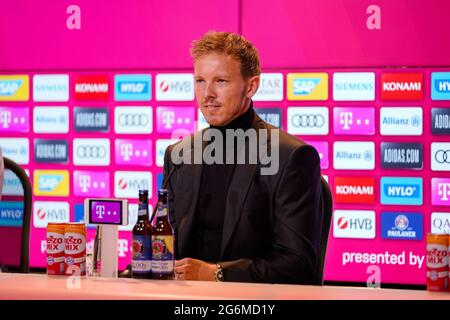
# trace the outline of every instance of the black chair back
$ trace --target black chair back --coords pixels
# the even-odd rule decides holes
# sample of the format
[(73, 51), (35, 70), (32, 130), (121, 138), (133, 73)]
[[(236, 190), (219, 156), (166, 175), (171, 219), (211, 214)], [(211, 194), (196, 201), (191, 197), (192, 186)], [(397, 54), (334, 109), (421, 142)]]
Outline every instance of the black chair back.
[(3, 220), (7, 222), (0, 226), (0, 240), (2, 244), (0, 251), (0, 271), (29, 273), (29, 247), (32, 195), (31, 183), (24, 169), (11, 159), (4, 157), (4, 165), (5, 169), (4, 176), (4, 183), (0, 205)]

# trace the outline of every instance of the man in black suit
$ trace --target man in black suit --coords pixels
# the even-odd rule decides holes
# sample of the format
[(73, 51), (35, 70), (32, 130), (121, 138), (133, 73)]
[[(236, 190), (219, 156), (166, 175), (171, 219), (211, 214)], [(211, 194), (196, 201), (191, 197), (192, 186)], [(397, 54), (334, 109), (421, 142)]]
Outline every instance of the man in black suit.
[[(259, 58), (255, 47), (240, 35), (221, 32), (210, 32), (194, 43), (191, 51), (194, 61), (195, 94), (199, 107), (210, 127), (199, 132), (168, 148), (165, 155), (164, 178), (168, 179), (170, 218), (175, 231), (175, 274), (177, 279), (282, 283), (315, 283), (323, 217), (319, 156), (315, 149), (296, 138), (266, 123), (254, 112), (251, 98), (259, 88), (260, 74)], [(246, 133), (252, 131), (256, 133), (257, 141), (249, 138), (240, 147), (227, 143), (236, 138), (228, 136), (229, 132)], [(270, 150), (270, 156), (251, 161), (251, 148), (255, 143), (259, 149)], [(223, 140), (217, 138), (217, 132), (222, 134), (224, 143), (220, 146), (207, 154), (220, 161), (212, 162), (206, 158), (208, 146)], [(187, 160), (187, 154), (191, 156), (199, 151), (203, 157), (200, 162)], [(243, 155), (244, 163), (237, 161)], [(200, 143), (195, 143), (196, 139), (202, 139)], [(267, 168), (269, 158), (271, 167)]]

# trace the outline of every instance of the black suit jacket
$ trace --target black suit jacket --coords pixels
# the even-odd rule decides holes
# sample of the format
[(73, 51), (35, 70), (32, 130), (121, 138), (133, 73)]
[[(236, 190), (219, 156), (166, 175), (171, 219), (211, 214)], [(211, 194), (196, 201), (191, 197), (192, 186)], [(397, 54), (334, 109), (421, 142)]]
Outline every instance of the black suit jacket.
[[(323, 218), (321, 181), (320, 176), (320, 160), (316, 150), (299, 139), (279, 130), (279, 171), (273, 175), (261, 175), (261, 164), (237, 164), (229, 188), (226, 205), (221, 247), (221, 263), (226, 281), (262, 282), (275, 283), (299, 283), (308, 284), (317, 282), (315, 271), (318, 258)], [(183, 164), (176, 167), (168, 182), (170, 219), (175, 231), (175, 256), (177, 260), (187, 257), (189, 247), (192, 243), (193, 227), (202, 173), (202, 164)], [(174, 167), (170, 154), (176, 144), (167, 148), (164, 163), (164, 179)], [(251, 128), (272, 130), (277, 129), (265, 122), (255, 114)], [(267, 144), (276, 143), (271, 141), (269, 133)], [(193, 149), (192, 139), (188, 148)], [(185, 138), (181, 143), (190, 143)]]

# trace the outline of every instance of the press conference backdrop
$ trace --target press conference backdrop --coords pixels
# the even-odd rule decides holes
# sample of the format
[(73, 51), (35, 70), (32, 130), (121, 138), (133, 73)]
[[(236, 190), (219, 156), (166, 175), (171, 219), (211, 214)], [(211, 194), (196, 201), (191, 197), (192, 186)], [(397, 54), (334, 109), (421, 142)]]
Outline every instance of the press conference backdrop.
[[(181, 1), (173, 1), (171, 5), (134, 1), (122, 7), (104, 2), (79, 1), (81, 28), (73, 30), (59, 23), (70, 3), (55, 4), (44, 1), (38, 6), (28, 0), (5, 5), (10, 15), (0, 18), (0, 37), (9, 39), (2, 26), (8, 26), (17, 35), (11, 42), (11, 50), (0, 50), (0, 142), (4, 155), (13, 159), (27, 169), (33, 186), (33, 205), (30, 248), (30, 266), (45, 267), (45, 229), (48, 222), (82, 221), (84, 197), (116, 197), (130, 199), (130, 224), (119, 231), (119, 266), (122, 270), (131, 260), (131, 230), (136, 220), (138, 188), (148, 188), (154, 205), (156, 191), (162, 180), (163, 155), (166, 147), (177, 140), (171, 134), (175, 130), (191, 133), (207, 126), (194, 99), (192, 66), (188, 56), (189, 42), (210, 29), (240, 32), (254, 42), (260, 51), (263, 70), (260, 89), (254, 98), (256, 111), (262, 118), (313, 145), (320, 153), (322, 173), (330, 183), (335, 203), (325, 270), (325, 280), (361, 282), (376, 274), (382, 283), (405, 284), (426, 284), (425, 235), (431, 231), (439, 233), (450, 231), (450, 69), (450, 46), (444, 41), (437, 46), (433, 40), (445, 35), (448, 28), (442, 21), (445, 1), (420, 1), (380, 2), (382, 27), (373, 31), (366, 26), (368, 2), (324, 1), (313, 4), (295, 1), (275, 3), (267, 1), (194, 2), (195, 11)], [(14, 227), (19, 218), (4, 200), (0, 209), (0, 226)], [(175, 5), (179, 12), (188, 11), (194, 24), (186, 28), (184, 15), (175, 18), (169, 14)], [(7, 179), (4, 194), (14, 193), (15, 182)], [(160, 30), (149, 28), (149, 21), (162, 24), (168, 37)], [(88, 228), (88, 247), (93, 245), (93, 228)], [(32, 14), (18, 10), (24, 4), (35, 9)], [(269, 16), (269, 8), (273, 14), (262, 29), (260, 19)], [(31, 26), (36, 22), (39, 28), (16, 28), (20, 23)], [(409, 43), (402, 44), (403, 32), (408, 32)], [(18, 40), (23, 36), (34, 51)], [(203, 10), (209, 10), (208, 19), (204, 20)], [(48, 20), (35, 21), (45, 13)], [(328, 43), (318, 38), (323, 33)], [(307, 29), (299, 21), (310, 23)]]

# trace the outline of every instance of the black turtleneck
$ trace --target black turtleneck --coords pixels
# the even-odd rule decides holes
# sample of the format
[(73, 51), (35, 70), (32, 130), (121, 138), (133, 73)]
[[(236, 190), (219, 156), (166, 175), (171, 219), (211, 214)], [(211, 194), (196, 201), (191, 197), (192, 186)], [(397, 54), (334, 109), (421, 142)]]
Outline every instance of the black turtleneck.
[[(235, 164), (225, 164), (225, 160), (223, 164), (203, 164), (202, 176), (198, 199), (194, 224), (194, 233), (191, 257), (199, 259), (208, 262), (219, 262), (224, 218), (228, 191), (235, 168)], [(254, 112), (252, 103), (247, 111), (226, 125), (221, 127), (210, 126), (210, 128), (218, 129), (223, 133), (224, 148), (226, 147), (225, 129), (241, 129), (246, 130), (250, 128), (254, 117)], [(224, 149), (224, 159), (226, 159), (225, 154), (226, 150)], [(235, 153), (235, 150), (230, 151)]]

